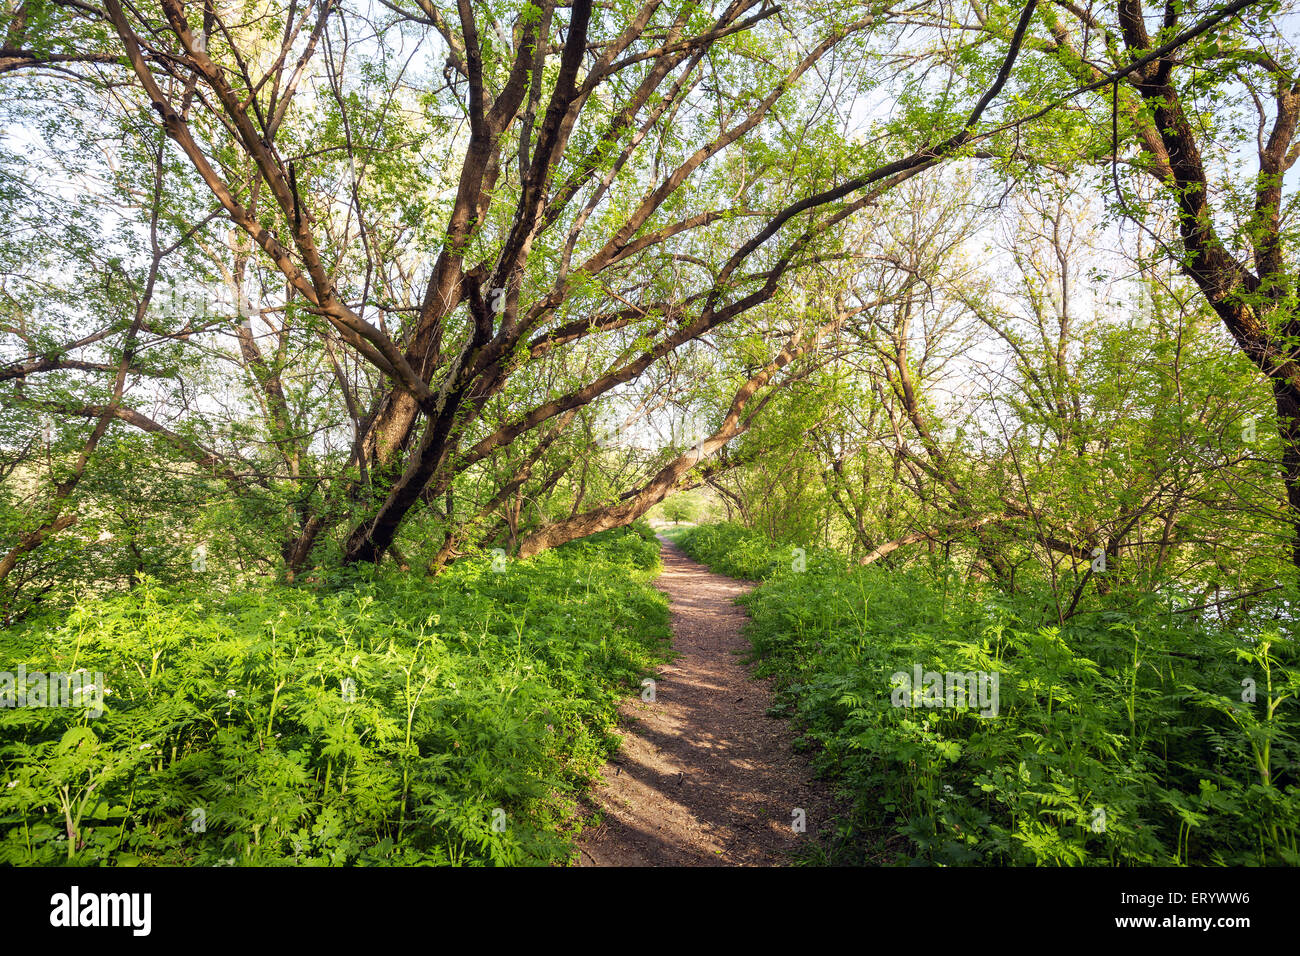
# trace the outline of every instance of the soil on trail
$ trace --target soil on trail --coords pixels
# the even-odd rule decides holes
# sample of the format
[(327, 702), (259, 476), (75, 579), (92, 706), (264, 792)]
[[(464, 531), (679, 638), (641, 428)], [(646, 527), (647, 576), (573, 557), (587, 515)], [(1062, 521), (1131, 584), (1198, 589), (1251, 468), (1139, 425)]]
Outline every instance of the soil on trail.
[[(793, 735), (784, 720), (766, 715), (772, 696), (766, 681), (752, 679), (742, 660), (751, 647), (740, 631), (748, 616), (733, 601), (753, 586), (712, 572), (687, 557), (676, 545), (662, 538), (664, 571), (657, 583), (670, 597), (676, 659), (662, 668), (652, 703), (635, 696), (622, 706), (624, 744), (603, 770), (603, 783), (594, 788), (593, 799), (604, 821), (580, 837), (578, 864), (586, 866), (632, 866), (783, 865), (818, 836), (829, 817), (830, 801), (824, 787), (813, 781), (806, 759), (792, 750)], [(795, 830), (796, 810), (803, 810), (804, 832)]]

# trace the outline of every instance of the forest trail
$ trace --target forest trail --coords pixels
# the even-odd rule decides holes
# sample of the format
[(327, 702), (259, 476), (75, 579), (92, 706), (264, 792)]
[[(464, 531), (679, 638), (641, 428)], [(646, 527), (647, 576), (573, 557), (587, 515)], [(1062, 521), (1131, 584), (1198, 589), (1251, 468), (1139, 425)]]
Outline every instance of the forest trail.
[[(784, 720), (766, 715), (772, 696), (767, 682), (753, 680), (742, 660), (750, 645), (740, 632), (748, 614), (733, 601), (753, 586), (712, 572), (661, 537), (664, 571), (656, 584), (669, 595), (676, 659), (663, 666), (652, 703), (635, 696), (622, 705), (624, 744), (602, 771), (603, 780), (591, 796), (604, 821), (581, 836), (577, 863), (584, 866), (738, 866), (788, 864), (792, 854), (813, 842), (829, 817), (830, 802), (824, 787), (814, 781), (807, 761), (792, 750), (793, 734)], [(795, 809), (805, 811), (806, 832), (794, 831)]]

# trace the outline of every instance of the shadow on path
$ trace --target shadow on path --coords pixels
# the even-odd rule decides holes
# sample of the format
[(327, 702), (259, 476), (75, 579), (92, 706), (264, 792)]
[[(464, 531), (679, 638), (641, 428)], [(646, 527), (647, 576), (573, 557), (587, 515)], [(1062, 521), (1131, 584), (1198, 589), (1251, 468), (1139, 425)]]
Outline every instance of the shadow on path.
[[(765, 715), (772, 697), (767, 682), (752, 679), (742, 661), (751, 648), (740, 631), (748, 616), (733, 601), (753, 586), (709, 571), (662, 537), (664, 571), (656, 584), (669, 595), (676, 660), (664, 666), (651, 703), (634, 696), (622, 706), (624, 741), (605, 769), (592, 797), (605, 820), (579, 839), (579, 866), (782, 865), (812, 839), (829, 818), (830, 802), (823, 786), (812, 781), (807, 761), (792, 750), (793, 735), (784, 720)], [(794, 830), (795, 809), (804, 811), (806, 832)]]

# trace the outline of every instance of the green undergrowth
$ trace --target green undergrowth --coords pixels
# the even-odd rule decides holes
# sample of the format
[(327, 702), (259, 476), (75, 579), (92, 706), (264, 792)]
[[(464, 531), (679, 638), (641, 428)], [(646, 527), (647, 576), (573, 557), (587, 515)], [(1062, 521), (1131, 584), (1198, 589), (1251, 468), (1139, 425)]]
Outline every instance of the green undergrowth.
[(812, 569), (818, 572), (838, 572), (848, 567), (841, 555), (821, 547), (801, 548), (791, 544), (778, 544), (759, 532), (731, 523), (716, 523), (683, 528), (674, 539), (693, 558), (705, 564), (715, 572), (749, 581), (760, 581), (784, 572), (797, 572)]
[[(749, 629), (759, 673), (776, 677), (780, 704), (801, 732), (819, 771), (835, 783), (848, 802), (832, 862), (1017, 865), (1292, 865), (1300, 863), (1300, 749), (1297, 745), (1300, 663), (1287, 614), (1298, 599), (1292, 591), (1231, 627), (1176, 614), (1152, 594), (1108, 594), (1061, 624), (1047, 585), (1008, 592), (965, 582), (948, 567), (850, 567), (842, 560), (810, 553), (799, 571), (789, 546), (777, 546), (751, 531), (722, 525), (702, 527), (682, 536), (684, 550), (720, 572), (764, 581), (744, 599), (753, 619)], [(982, 675), (987, 692), (996, 674), (996, 705), (927, 691), (927, 674)], [(924, 679), (913, 697), (897, 674), (915, 675), (918, 665)]]
[(131, 592), (0, 633), (0, 657), (8, 670), (102, 672), (108, 691), (97, 719), (85, 708), (0, 708), (0, 864), (137, 865), (541, 864), (568, 861), (580, 820), (575, 801), (613, 747), (618, 702), (664, 659), (669, 632), (666, 599), (651, 585), (660, 565), (654, 537), (644, 525), (602, 534), (521, 562), (461, 559), (434, 580), (394, 571), (342, 574), (308, 587), (275, 586), (220, 596), (142, 581)]

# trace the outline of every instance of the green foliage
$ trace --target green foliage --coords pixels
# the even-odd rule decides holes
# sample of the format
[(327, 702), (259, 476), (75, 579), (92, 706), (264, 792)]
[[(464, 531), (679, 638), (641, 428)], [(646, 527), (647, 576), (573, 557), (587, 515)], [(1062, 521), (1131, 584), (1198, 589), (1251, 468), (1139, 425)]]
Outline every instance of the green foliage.
[(534, 864), (567, 860), (575, 819), (574, 798), (611, 750), (617, 703), (660, 659), (667, 628), (666, 600), (649, 582), (658, 566), (653, 536), (645, 526), (603, 534), (524, 562), (461, 561), (434, 580), (398, 573), (338, 574), (311, 587), (270, 587), (220, 596), (144, 580), (131, 593), (80, 605), (62, 619), (40, 618), (0, 635), (6, 666), (34, 671), (102, 671), (108, 690), (101, 718), (70, 708), (0, 710), (0, 863), (134, 865)]
[[(775, 559), (763, 566), (763, 546), (754, 533), (723, 525), (692, 529), (684, 547), (711, 566), (766, 579), (745, 600), (753, 616), (750, 634), (761, 673), (777, 677), (782, 704), (816, 750), (816, 766), (847, 793), (852, 808), (844, 824), (853, 860), (946, 864), (1243, 865), (1300, 863), (1299, 657), (1295, 641), (1276, 624), (1296, 602), (1293, 593), (1231, 628), (1172, 613), (1149, 595), (1109, 595), (1097, 608), (1058, 622), (1045, 589), (1015, 594), (963, 584), (955, 575), (923, 569), (852, 568), (812, 559), (802, 574)], [(924, 671), (999, 674), (997, 716), (980, 716), (973, 707), (895, 707), (892, 675)]]
[(664, 518), (676, 524), (693, 519), (697, 512), (697, 506), (683, 495), (674, 495), (662, 503), (661, 511)]
[[(800, 561), (801, 553), (797, 545), (777, 545), (761, 533), (735, 524), (725, 522), (688, 528), (676, 540), (694, 558), (709, 566), (715, 572), (747, 580), (762, 580), (786, 570), (793, 570)], [(819, 548), (804, 549), (801, 554), (805, 567), (828, 571), (844, 568), (844, 560), (834, 552)]]
[(644, 521), (639, 521), (630, 526), (603, 531), (569, 543), (562, 547), (562, 553), (569, 555), (584, 555), (620, 564), (643, 571), (657, 571), (660, 565), (660, 548), (654, 532)]

